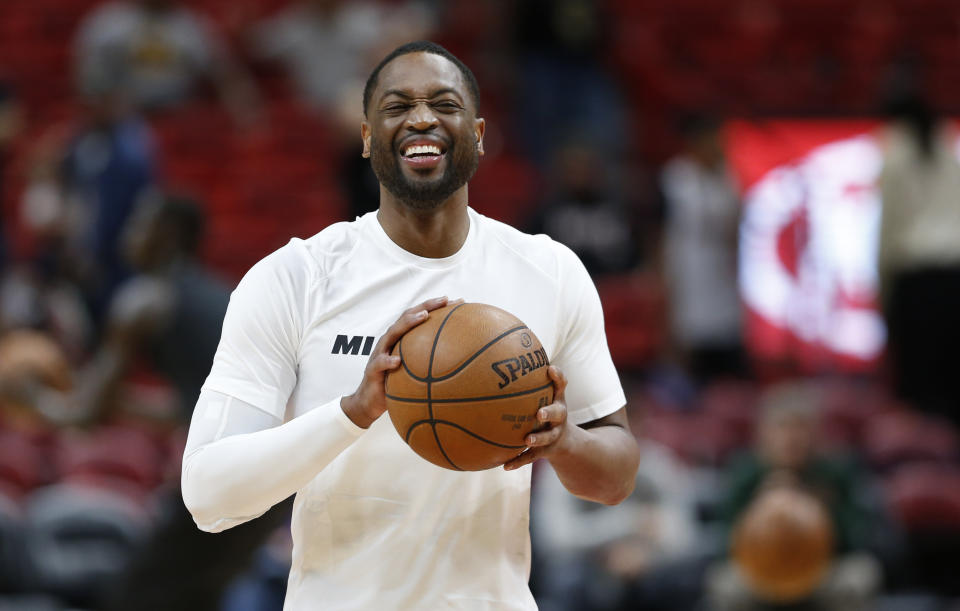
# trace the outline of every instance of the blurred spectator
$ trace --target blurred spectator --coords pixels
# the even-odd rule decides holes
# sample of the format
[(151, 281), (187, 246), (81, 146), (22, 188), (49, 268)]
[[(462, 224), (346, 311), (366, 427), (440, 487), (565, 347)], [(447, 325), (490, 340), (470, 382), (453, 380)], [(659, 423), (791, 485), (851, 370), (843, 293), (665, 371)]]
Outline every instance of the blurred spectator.
[(888, 325), (890, 354), (899, 395), (921, 408), (947, 417), (960, 424), (960, 385), (956, 382), (960, 363), (960, 248), (960, 167), (956, 157), (956, 133), (920, 96), (904, 95), (892, 101), (887, 109), (890, 120), (885, 133), (884, 164), (879, 180), (882, 210), (879, 252), (879, 277), (883, 311)]
[(202, 267), (196, 259), (205, 222), (201, 211), (193, 200), (150, 190), (142, 197), (124, 227), (120, 243), (123, 255), (137, 272), (116, 291), (109, 306), (103, 340), (79, 377), (77, 395), (68, 400), (61, 413), (49, 412), (52, 416), (69, 423), (93, 423), (108, 418), (116, 407), (119, 387), (134, 364), (145, 359), (176, 391), (181, 413), (176, 415), (177, 422), (187, 422), (219, 340), (219, 331), (229, 298), (229, 289), (217, 278)]
[(689, 608), (699, 592), (683, 583), (684, 571), (681, 562), (695, 553), (698, 536), (694, 513), (694, 482), (686, 467), (676, 459), (669, 449), (654, 442), (645, 441), (634, 493), (617, 507), (599, 507), (576, 498), (567, 491), (549, 466), (545, 466), (536, 474), (532, 510), (532, 529), (538, 562), (537, 603), (543, 611), (591, 611), (630, 609), (660, 610)]
[(108, 83), (110, 88), (125, 92), (136, 107), (146, 110), (161, 110), (180, 106), (196, 95), (199, 84), (210, 80), (216, 87), (223, 103), (239, 125), (249, 125), (256, 119), (258, 112), (258, 98), (252, 80), (230, 56), (224, 43), (215, 33), (211, 25), (191, 8), (178, 5), (177, 0), (131, 0), (104, 4), (93, 11), (80, 26), (75, 43), (77, 79), (81, 92), (88, 95), (103, 88), (103, 83)]
[[(870, 609), (880, 585), (880, 566), (871, 551), (885, 526), (881, 510), (870, 506), (871, 483), (854, 463), (838, 456), (822, 454), (816, 449), (818, 393), (811, 386), (798, 383), (787, 383), (770, 389), (762, 400), (757, 433), (757, 449), (732, 462), (728, 471), (728, 488), (722, 508), (722, 518), (731, 538), (741, 522), (764, 492), (773, 487), (786, 486), (809, 495), (821, 504), (829, 516), (833, 545), (830, 567), (819, 583), (801, 599), (809, 608), (826, 611), (853, 611)], [(752, 586), (735, 563), (727, 562), (711, 570), (707, 583), (709, 603), (718, 611), (762, 609), (766, 601)], [(789, 580), (794, 576), (786, 574), (781, 579)]]
[(119, 248), (119, 237), (137, 199), (156, 179), (156, 163), (153, 138), (147, 125), (132, 112), (125, 94), (113, 84), (104, 81), (89, 89), (82, 102), (82, 117), (65, 135), (54, 129), (41, 140), (22, 204), (25, 224), (37, 237), (39, 249), (37, 265), (45, 281), (54, 282), (65, 279), (75, 282), (85, 297), (95, 322), (99, 324), (112, 292), (130, 274)]
[(593, 276), (627, 271), (636, 263), (639, 249), (630, 203), (617, 182), (615, 157), (606, 153), (584, 137), (572, 138), (553, 154), (551, 188), (535, 213), (528, 229), (534, 233), (545, 233), (569, 247), (579, 256)]
[(742, 374), (744, 367), (741, 324), (741, 309), (737, 281), (737, 250), (739, 203), (736, 186), (726, 164), (721, 126), (716, 120), (706, 117), (690, 117), (683, 126), (684, 150), (664, 166), (661, 176), (661, 186), (665, 202), (666, 223), (663, 240), (664, 269), (672, 317), (672, 333), (682, 359), (698, 381), (705, 382), (718, 376)]
[[(94, 358), (87, 387), (86, 403), (100, 411), (108, 410), (117, 385), (130, 363), (140, 356), (148, 358), (157, 372), (168, 380), (178, 393), (182, 422), (188, 422), (219, 341), (219, 333), (229, 298), (229, 289), (199, 264), (196, 256), (203, 239), (204, 216), (195, 201), (177, 196), (154, 193), (142, 200), (125, 228), (123, 244), (128, 257), (139, 273), (119, 290), (111, 305), (109, 324), (104, 346)], [(114, 594), (110, 609), (216, 609), (224, 587), (246, 568), (257, 548), (284, 519), (284, 507), (275, 508), (269, 517), (232, 530), (228, 537), (209, 538), (198, 530), (182, 503), (179, 487), (167, 491), (161, 500), (159, 521)]]
[(550, 163), (550, 153), (561, 144), (566, 129), (577, 129), (590, 134), (593, 146), (613, 157), (623, 152), (627, 142), (627, 112), (619, 91), (605, 64), (609, 42), (613, 35), (602, 3), (586, 0), (530, 0), (516, 3), (515, 21), (519, 70), (516, 101), (521, 141), (528, 147), (531, 158), (542, 167)]
[(256, 54), (263, 59), (282, 62), (300, 98), (311, 107), (326, 114), (332, 113), (349, 126), (351, 135), (355, 136), (362, 117), (360, 101), (364, 83), (370, 71), (386, 49), (392, 49), (399, 43), (424, 37), (432, 25), (433, 16), (423, 2), (388, 3), (375, 0), (356, 1), (334, 0), (298, 0), (257, 26), (253, 34), (253, 42)]
[(319, 113), (333, 130), (334, 141), (324, 144), (335, 149), (335, 155), (342, 167), (341, 176), (351, 215), (359, 216), (377, 208), (379, 200), (379, 185), (367, 160), (362, 158), (359, 125), (363, 119), (361, 99), (365, 81), (377, 61), (398, 45), (408, 41), (427, 38), (436, 18), (425, 2), (408, 0), (390, 3), (379, 0), (346, 1), (342, 0), (299, 0), (257, 26), (252, 35), (255, 56), (268, 60), (281, 62), (301, 101)]
[(0, 328), (0, 428), (28, 433), (42, 429), (47, 425), (35, 408), (34, 399), (36, 393), (48, 389), (67, 393), (73, 385), (73, 373), (66, 355), (53, 339), (43, 332), (21, 329), (4, 332)]

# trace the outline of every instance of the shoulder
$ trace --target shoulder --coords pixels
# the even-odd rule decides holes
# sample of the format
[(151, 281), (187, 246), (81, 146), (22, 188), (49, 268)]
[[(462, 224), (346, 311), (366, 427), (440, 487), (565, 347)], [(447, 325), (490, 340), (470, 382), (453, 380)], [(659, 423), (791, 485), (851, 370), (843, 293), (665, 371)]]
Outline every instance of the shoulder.
[(306, 286), (331, 275), (353, 256), (361, 236), (359, 221), (352, 222), (339, 222), (331, 225), (309, 238), (292, 238), (288, 243), (265, 257), (253, 266), (244, 278), (265, 279), (276, 278), (287, 279), (297, 284)]
[(535, 273), (540, 273), (556, 280), (571, 270), (584, 268), (576, 254), (565, 245), (544, 234), (528, 234), (501, 222), (474, 212), (474, 217), (481, 225), (484, 238), (488, 244), (495, 244), (502, 248), (519, 262), (529, 267)]

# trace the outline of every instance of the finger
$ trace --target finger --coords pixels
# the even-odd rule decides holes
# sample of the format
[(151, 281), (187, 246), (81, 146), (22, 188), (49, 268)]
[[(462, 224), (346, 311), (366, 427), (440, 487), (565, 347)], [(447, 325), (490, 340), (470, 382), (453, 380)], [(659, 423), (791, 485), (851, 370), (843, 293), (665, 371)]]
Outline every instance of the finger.
[(525, 451), (518, 456), (512, 459), (504, 464), (504, 469), (508, 471), (517, 469), (533, 462), (542, 457), (544, 450), (540, 448), (532, 448)]
[(547, 424), (557, 424), (562, 423), (566, 420), (567, 412), (565, 404), (561, 402), (556, 402), (538, 409), (537, 414), (537, 419), (540, 423)]
[(450, 301), (448, 297), (442, 296), (443, 297), (432, 298), (425, 301), (410, 309), (415, 311), (424, 310), (431, 311), (449, 304)]
[(559, 438), (562, 432), (561, 427), (551, 427), (553, 428), (546, 429), (529, 434), (526, 436), (525, 441), (528, 447), (542, 447), (550, 445), (556, 442)]
[(386, 353), (379, 353), (372, 357), (368, 365), (370, 373), (383, 373), (397, 369), (401, 364), (401, 359), (399, 356)]
[(429, 315), (429, 308), (436, 309), (438, 302), (446, 303), (446, 297), (426, 301), (405, 311), (394, 324), (390, 326), (378, 342), (377, 347), (377, 351), (382, 352), (389, 352), (401, 337), (411, 329), (425, 321)]
[(562, 401), (567, 383), (566, 377), (559, 368), (551, 364), (548, 368), (548, 374), (554, 383), (555, 391), (555, 396), (554, 401), (558, 402)]

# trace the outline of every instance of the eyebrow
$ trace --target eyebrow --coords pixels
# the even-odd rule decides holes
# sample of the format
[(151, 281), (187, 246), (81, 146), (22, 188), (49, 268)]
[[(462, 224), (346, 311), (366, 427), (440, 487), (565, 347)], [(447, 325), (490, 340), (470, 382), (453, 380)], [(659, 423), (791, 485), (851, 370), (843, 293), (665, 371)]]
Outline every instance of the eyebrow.
[[(452, 94), (462, 101), (462, 97), (458, 91), (452, 88), (445, 87), (434, 90), (428, 97), (432, 99), (444, 94)], [(404, 91), (396, 89), (389, 89), (382, 94), (381, 101), (391, 95), (395, 95), (406, 99), (410, 99), (414, 97)]]

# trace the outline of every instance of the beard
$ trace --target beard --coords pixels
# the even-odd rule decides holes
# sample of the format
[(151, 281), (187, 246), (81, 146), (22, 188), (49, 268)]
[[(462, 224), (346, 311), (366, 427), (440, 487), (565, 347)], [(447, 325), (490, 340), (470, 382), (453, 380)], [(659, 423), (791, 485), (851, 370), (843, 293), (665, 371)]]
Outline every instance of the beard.
[(431, 210), (437, 208), (472, 178), (479, 165), (479, 154), (476, 148), (468, 147), (458, 147), (455, 143), (451, 143), (446, 152), (446, 164), (442, 174), (435, 179), (413, 180), (404, 175), (401, 165), (400, 155), (387, 143), (381, 143), (374, 139), (371, 148), (371, 166), (379, 182), (395, 197), (407, 207), (418, 210)]

